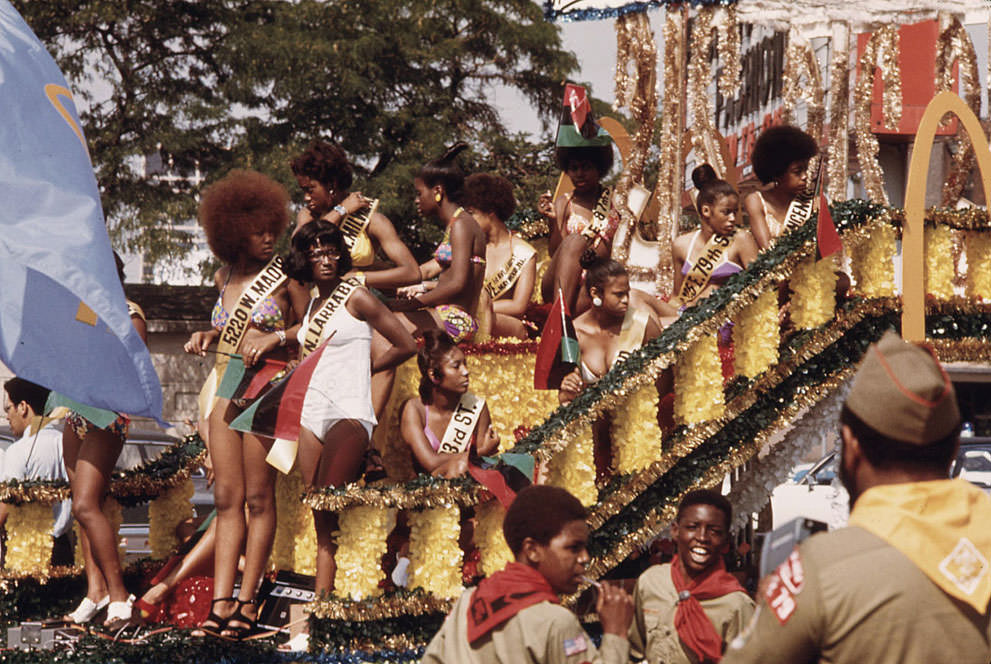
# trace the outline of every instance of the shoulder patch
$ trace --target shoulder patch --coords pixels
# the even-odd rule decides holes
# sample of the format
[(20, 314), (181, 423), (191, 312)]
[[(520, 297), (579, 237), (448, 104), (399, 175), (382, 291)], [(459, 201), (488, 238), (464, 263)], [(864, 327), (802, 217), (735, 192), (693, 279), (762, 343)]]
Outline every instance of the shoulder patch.
[(572, 656), (584, 652), (588, 649), (588, 645), (585, 636), (578, 636), (572, 639), (565, 639), (563, 642), (564, 652), (565, 656)]
[(796, 549), (790, 555), (786, 561), (782, 563), (770, 577), (768, 584), (764, 593), (765, 600), (781, 624), (785, 624), (794, 612), (796, 608), (795, 596), (800, 593), (804, 585), (804, 570), (798, 550)]

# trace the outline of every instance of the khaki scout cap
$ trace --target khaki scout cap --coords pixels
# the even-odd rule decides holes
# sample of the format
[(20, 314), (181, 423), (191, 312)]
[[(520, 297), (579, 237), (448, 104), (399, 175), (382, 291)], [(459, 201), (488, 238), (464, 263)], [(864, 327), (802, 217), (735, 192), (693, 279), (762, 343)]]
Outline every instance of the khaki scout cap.
[(954, 390), (949, 378), (931, 350), (902, 340), (895, 332), (888, 330), (879, 342), (870, 346), (854, 379), (846, 404), (849, 409), (866, 424), (879, 433), (896, 440), (917, 445), (926, 445), (947, 437), (959, 425), (960, 417)]

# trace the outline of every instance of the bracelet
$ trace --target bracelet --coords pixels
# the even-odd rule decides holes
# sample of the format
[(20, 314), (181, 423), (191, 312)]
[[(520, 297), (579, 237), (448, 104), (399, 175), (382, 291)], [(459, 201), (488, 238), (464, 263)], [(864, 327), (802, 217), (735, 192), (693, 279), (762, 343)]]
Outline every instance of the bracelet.
[(276, 334), (279, 340), (279, 346), (286, 346), (288, 341), (286, 333), (282, 330), (275, 330), (275, 334)]
[(341, 218), (348, 216), (348, 210), (343, 206), (338, 204), (333, 207), (333, 210), (339, 213), (343, 217)]

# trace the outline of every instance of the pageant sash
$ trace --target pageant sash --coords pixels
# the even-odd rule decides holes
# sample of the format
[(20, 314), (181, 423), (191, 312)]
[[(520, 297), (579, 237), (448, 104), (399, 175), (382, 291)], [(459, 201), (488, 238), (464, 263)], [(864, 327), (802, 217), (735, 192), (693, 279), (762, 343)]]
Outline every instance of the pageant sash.
[(369, 206), (346, 216), (341, 222), (339, 226), (344, 236), (346, 247), (351, 251), (360, 235), (365, 232), (370, 222), (372, 216), (375, 212), (379, 203), (379, 199), (373, 199)]
[(702, 252), (690, 270), (684, 277), (680, 290), (677, 297), (682, 304), (686, 304), (696, 299), (708, 285), (714, 271), (722, 262), (735, 236), (724, 236), (714, 233), (703, 248)]
[(304, 358), (319, 346), (324, 331), (333, 317), (343, 309), (345, 304), (356, 289), (362, 286), (361, 282), (355, 278), (349, 278), (340, 282), (317, 311), (312, 314), (307, 327), (301, 351), (300, 359)]
[(485, 281), (484, 287), (491, 300), (496, 300), (510, 290), (519, 278), (527, 261), (536, 254), (536, 250), (530, 245), (521, 241), (513, 243), (511, 255), (498, 271)]
[(789, 205), (785, 219), (785, 225), (782, 234), (786, 233), (802, 226), (809, 218), (812, 214), (815, 201), (814, 188), (807, 190), (798, 195)]
[(631, 306), (627, 311), (620, 332), (617, 355), (612, 364), (614, 366), (621, 361), (626, 359), (633, 351), (641, 347), (646, 326), (649, 319), (649, 312), (642, 310), (635, 310)]
[(438, 453), (459, 454), (465, 452), (468, 448), (486, 400), (467, 391), (461, 398), (458, 405), (449, 422), (438, 449)]
[(144, 312), (142, 308), (136, 303), (127, 299), (126, 302), (129, 317), (139, 317), (142, 321), (146, 321), (146, 317)]
[(216, 393), (221, 377), (226, 369), (230, 354), (236, 353), (249, 326), (252, 311), (257, 304), (273, 294), (287, 279), (283, 266), (283, 258), (276, 254), (252, 281), (243, 292), (220, 334), (215, 363), (202, 388), (198, 399), (200, 415), (204, 419), (209, 416), (218, 399)]
[(612, 187), (604, 187), (599, 197), (593, 210), (593, 216), (589, 225), (582, 231), (582, 235), (588, 240), (594, 242), (600, 239), (605, 239), (609, 224), (609, 215), (611, 211), (612, 203)]

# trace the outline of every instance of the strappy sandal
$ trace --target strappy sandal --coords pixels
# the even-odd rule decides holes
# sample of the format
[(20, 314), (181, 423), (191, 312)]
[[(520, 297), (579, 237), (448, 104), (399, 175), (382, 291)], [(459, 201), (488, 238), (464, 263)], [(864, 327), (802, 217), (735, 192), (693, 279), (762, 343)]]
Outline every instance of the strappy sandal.
[(110, 597), (107, 595), (97, 602), (90, 600), (88, 596), (84, 596), (78, 607), (72, 612), (65, 617), (68, 621), (75, 624), (86, 624), (95, 618), (98, 613), (110, 603)]
[[(215, 636), (221, 636), (221, 632), (225, 630), (227, 622), (232, 616), (225, 618), (220, 616), (213, 610), (213, 606), (217, 603), (222, 602), (239, 602), (235, 597), (214, 598), (211, 603), (211, 609), (205, 620), (197, 628), (190, 632), (190, 636), (194, 637)], [(214, 623), (214, 625), (206, 625), (210, 622)]]
[[(243, 640), (253, 635), (257, 630), (257, 618), (251, 619), (244, 615), (243, 610), (244, 606), (253, 606), (258, 604), (258, 598), (253, 598), (250, 600), (236, 600), (237, 605), (233, 613), (228, 617), (225, 628), (220, 633), (220, 637), (236, 640)], [(232, 622), (242, 623), (240, 625), (231, 625)]]

